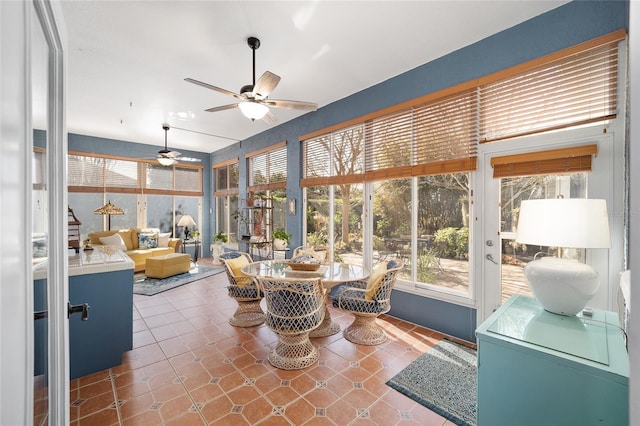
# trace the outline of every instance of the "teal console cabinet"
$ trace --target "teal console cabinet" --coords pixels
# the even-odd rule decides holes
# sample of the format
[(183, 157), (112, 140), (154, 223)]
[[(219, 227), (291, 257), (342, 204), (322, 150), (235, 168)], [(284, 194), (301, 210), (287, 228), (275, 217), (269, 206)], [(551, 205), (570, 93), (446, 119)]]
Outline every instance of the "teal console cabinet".
[(478, 344), (478, 395), (477, 426), (576, 425), (605, 425), (624, 426), (629, 424), (628, 409), (628, 390), (629, 360), (617, 313), (595, 309), (592, 318), (581, 314), (570, 317), (553, 314), (544, 310), (535, 299), (524, 296), (513, 296), (487, 319), (476, 331)]

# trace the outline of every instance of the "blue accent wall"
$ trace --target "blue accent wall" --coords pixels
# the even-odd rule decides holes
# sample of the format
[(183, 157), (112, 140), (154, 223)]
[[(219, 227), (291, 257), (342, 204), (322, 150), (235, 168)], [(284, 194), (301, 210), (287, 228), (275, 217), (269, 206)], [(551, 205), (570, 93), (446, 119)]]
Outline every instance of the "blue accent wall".
[[(629, 1), (573, 1), (567, 4), (520, 24), (340, 100), (209, 155), (211, 160), (205, 162), (205, 194), (211, 194), (210, 165), (235, 157), (239, 158), (240, 188), (247, 188), (245, 154), (287, 140), (288, 167), (287, 197), (297, 199), (296, 215), (287, 215), (287, 230), (293, 234), (292, 247), (302, 243), (302, 191), (299, 185), (301, 174), (301, 152), (298, 136), (347, 121), (354, 118), (498, 71), (621, 29), (628, 29)], [(393, 295), (391, 315), (467, 340), (475, 340), (476, 314), (475, 309), (397, 291)], [(116, 141), (108, 141), (98, 138), (69, 135), (69, 149), (117, 154), (117, 152), (130, 154), (132, 148), (125, 148)], [(136, 144), (141, 156), (154, 155), (157, 148)], [(203, 212), (205, 219), (213, 202), (209, 196), (204, 196)], [(203, 233), (210, 236), (209, 224), (215, 224), (215, 209), (213, 209)], [(187, 155), (203, 158), (194, 152)], [(413, 44), (415, 40), (406, 40)]]
[[(298, 199), (298, 206), (302, 206), (302, 191), (299, 185), (301, 174), (301, 149), (298, 136), (347, 121), (351, 119), (519, 64), (621, 29), (628, 29), (629, 1), (574, 1), (546, 13), (385, 81), (321, 108), (212, 154), (212, 165), (236, 156), (240, 158), (240, 188), (246, 187), (246, 163), (243, 159), (246, 153), (286, 140), (288, 159), (287, 197)], [(466, 340), (475, 341), (476, 309), (398, 291), (393, 291), (391, 315)], [(293, 234), (292, 247), (301, 244), (303, 219), (301, 208), (297, 208), (296, 215), (287, 217), (287, 230)]]

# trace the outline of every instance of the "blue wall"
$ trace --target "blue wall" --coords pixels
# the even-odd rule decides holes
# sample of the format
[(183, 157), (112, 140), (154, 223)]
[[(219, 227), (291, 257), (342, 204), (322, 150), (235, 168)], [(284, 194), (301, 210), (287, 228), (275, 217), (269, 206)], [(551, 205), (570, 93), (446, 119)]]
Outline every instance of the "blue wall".
[[(240, 157), (240, 188), (245, 188), (247, 175), (245, 154), (287, 140), (288, 167), (287, 197), (298, 199), (296, 215), (287, 215), (287, 230), (294, 235), (291, 245), (296, 246), (302, 243), (302, 191), (299, 185), (301, 166), (299, 136), (333, 125), (476, 78), (492, 73), (623, 28), (628, 29), (628, 1), (574, 1), (556, 9), (376, 85), (271, 129), (253, 137), (211, 154), (204, 164), (204, 194), (211, 194), (210, 165), (235, 157)], [(473, 332), (476, 327), (475, 310), (398, 291), (393, 293), (391, 315), (468, 340), (474, 340)], [(131, 153), (129, 143), (75, 135), (69, 135), (69, 149), (110, 154)], [(136, 144), (141, 156), (154, 156), (157, 147)], [(215, 210), (203, 224), (203, 235), (210, 235), (209, 224), (215, 224)], [(205, 195), (203, 203), (204, 219), (212, 205), (209, 197)], [(190, 156), (205, 158), (199, 153), (184, 153)]]
[[(246, 153), (286, 140), (288, 159), (287, 196), (298, 199), (298, 206), (302, 206), (302, 191), (299, 185), (301, 174), (301, 154), (299, 136), (320, 129), (344, 122), (354, 118), (513, 66), (612, 32), (623, 28), (628, 29), (628, 15), (629, 3), (625, 1), (574, 1), (556, 9), (428, 63), (307, 114), (212, 154), (212, 165), (236, 156), (240, 158), (240, 188), (246, 187), (246, 162), (242, 160)], [(394, 291), (392, 298), (391, 315), (467, 340), (475, 340), (476, 310), (399, 291)], [(302, 243), (302, 215), (299, 207), (295, 216), (287, 216), (287, 228), (293, 235), (292, 247)]]

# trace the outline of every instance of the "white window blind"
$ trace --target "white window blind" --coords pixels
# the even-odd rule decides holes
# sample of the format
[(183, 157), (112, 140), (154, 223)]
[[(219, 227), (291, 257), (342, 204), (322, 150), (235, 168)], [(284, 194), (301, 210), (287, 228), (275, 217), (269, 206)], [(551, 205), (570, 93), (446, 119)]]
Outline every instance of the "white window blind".
[(104, 184), (105, 188), (122, 189), (132, 190), (127, 192), (133, 192), (140, 187), (138, 176), (138, 163), (134, 161), (129, 161), (117, 159), (105, 159), (104, 164), (105, 182)]
[(80, 155), (68, 155), (67, 176), (69, 191), (73, 188), (80, 189), (94, 189), (101, 192), (104, 188), (104, 158), (92, 157)]

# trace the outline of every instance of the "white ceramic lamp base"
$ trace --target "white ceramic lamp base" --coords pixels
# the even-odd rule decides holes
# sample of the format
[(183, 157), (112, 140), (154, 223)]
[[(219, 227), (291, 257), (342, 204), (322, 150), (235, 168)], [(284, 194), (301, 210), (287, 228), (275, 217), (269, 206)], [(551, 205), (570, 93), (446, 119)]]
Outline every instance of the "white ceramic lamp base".
[(563, 259), (547, 257), (527, 263), (524, 271), (529, 285), (533, 293), (544, 309), (550, 312), (562, 315), (575, 315), (584, 309), (588, 302), (597, 292), (599, 285), (598, 273), (590, 266), (572, 259)]

